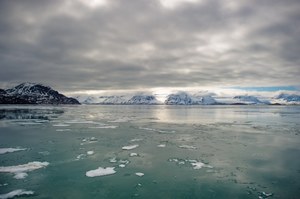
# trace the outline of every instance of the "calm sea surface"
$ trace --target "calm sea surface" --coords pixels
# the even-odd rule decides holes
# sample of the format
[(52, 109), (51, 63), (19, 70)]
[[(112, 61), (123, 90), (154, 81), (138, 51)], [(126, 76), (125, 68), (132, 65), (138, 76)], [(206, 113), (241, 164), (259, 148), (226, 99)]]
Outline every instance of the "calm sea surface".
[[(59, 199), (68, 198), (72, 199), (83, 198), (126, 198), (199, 199), (236, 199), (269, 198), (296, 199), (300, 198), (300, 106), (135, 106), (94, 106), (82, 105), (80, 106), (0, 106), (0, 153), (0, 198), (8, 198), (5, 194), (15, 190), (29, 191), (28, 195), (22, 195), (17, 198), (52, 198)], [(93, 170), (94, 177), (88, 177), (87, 172)], [(20, 150), (13, 152), (6, 148), (12, 148)]]

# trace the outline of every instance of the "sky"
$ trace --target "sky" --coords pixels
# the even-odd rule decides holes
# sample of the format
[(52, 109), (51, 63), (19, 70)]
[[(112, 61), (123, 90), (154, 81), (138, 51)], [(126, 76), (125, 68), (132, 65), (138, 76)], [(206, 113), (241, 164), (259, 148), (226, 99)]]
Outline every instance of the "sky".
[(0, 0), (0, 88), (6, 88), (22, 82), (33, 82), (42, 83), (61, 91), (68, 92), (138, 90), (163, 92), (167, 90), (178, 89), (211, 90), (225, 88), (243, 90), (254, 88), (272, 88), (276, 90), (292, 88), (300, 89), (300, 0), (294, 0), (108, 0)]

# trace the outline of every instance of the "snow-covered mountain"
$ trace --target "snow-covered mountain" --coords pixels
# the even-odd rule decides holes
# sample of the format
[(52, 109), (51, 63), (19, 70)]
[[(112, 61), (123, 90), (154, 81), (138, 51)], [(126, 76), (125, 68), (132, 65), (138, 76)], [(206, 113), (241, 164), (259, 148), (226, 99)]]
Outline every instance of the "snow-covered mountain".
[(147, 104), (151, 105), (156, 104), (160, 104), (160, 103), (156, 98), (155, 96), (151, 95), (123, 95), (117, 96), (119, 95), (115, 95), (111, 96), (76, 96), (75, 98), (79, 100), (79, 102), (83, 103), (84, 104), (114, 104), (118, 105), (120, 104), (129, 105), (140, 104), (147, 105)]
[(300, 95), (294, 94), (288, 94), (282, 93), (277, 96), (276, 96), (272, 99), (272, 103), (281, 104), (295, 104), (300, 105)]
[(217, 103), (215, 99), (211, 96), (207, 95), (208, 96), (191, 95), (185, 92), (179, 92), (177, 93), (168, 95), (166, 101), (165, 99), (165, 104), (170, 105), (204, 105), (215, 104)]
[(156, 98), (155, 96), (151, 95), (136, 95), (134, 96), (126, 102), (128, 103), (126, 104), (147, 104), (151, 105), (156, 104), (160, 104), (160, 103)]
[(47, 86), (41, 85), (43, 84), (29, 83), (22, 83), (22, 84), (6, 90), (1, 89), (0, 94), (0, 104), (79, 104), (79, 103), (76, 99), (67, 97), (60, 93)]
[(266, 101), (262, 101), (257, 98), (258, 97), (247, 95), (238, 95), (240, 96), (236, 96), (232, 98), (236, 100), (235, 104), (236, 103), (247, 104), (266, 104), (270, 103)]

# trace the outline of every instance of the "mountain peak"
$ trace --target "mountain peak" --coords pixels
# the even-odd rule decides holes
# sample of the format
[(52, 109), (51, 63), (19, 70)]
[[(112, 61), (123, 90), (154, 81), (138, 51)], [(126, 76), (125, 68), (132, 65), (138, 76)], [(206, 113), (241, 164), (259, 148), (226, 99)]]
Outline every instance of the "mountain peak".
[(76, 99), (70, 98), (67, 97), (57, 91), (53, 90), (51, 87), (42, 85), (43, 84), (26, 82), (18, 85), (12, 88), (5, 90), (5, 92), (1, 92), (0, 100), (0, 104), (79, 104), (79, 103)]

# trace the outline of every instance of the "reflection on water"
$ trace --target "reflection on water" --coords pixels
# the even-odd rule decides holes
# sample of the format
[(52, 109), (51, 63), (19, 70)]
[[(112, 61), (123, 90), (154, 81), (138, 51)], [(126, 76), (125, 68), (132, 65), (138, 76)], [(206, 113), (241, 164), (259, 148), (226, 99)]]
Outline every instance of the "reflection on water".
[(51, 109), (34, 109), (30, 108), (26, 109), (13, 108), (9, 109), (3, 109), (3, 106), (2, 109), (0, 107), (0, 120), (23, 120), (21, 119), (28, 120), (32, 120), (36, 119), (41, 120), (49, 120), (55, 118), (56, 118), (64, 112), (63, 110)]

